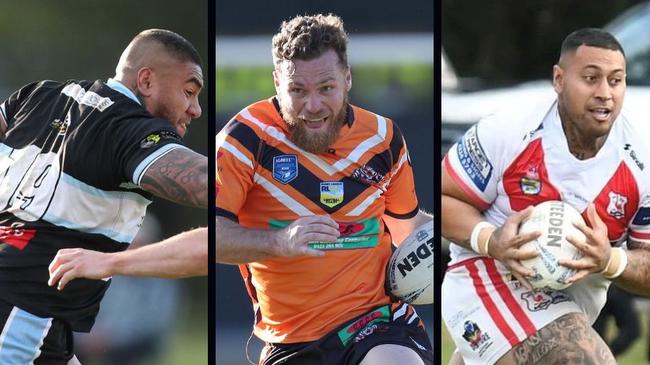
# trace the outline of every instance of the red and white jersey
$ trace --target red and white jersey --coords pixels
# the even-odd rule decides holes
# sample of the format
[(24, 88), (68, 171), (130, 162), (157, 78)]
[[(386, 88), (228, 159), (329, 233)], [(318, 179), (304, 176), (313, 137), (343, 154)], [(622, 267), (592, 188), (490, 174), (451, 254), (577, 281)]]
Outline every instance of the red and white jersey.
[[(548, 200), (563, 200), (581, 211), (586, 220), (586, 208), (590, 202), (594, 202), (599, 215), (607, 225), (609, 238), (613, 245), (618, 245), (628, 237), (640, 240), (650, 239), (650, 178), (649, 173), (650, 151), (647, 140), (650, 135), (650, 129), (634, 119), (625, 109), (619, 114), (605, 143), (593, 158), (579, 160), (570, 153), (559, 115), (557, 102), (548, 102), (534, 107), (518, 106), (513, 110), (488, 116), (467, 131), (444, 158), (443, 165), (446, 171), (483, 212), (486, 220), (499, 226), (513, 213)], [(474, 252), (452, 243), (451, 248), (452, 263), (476, 256)]]

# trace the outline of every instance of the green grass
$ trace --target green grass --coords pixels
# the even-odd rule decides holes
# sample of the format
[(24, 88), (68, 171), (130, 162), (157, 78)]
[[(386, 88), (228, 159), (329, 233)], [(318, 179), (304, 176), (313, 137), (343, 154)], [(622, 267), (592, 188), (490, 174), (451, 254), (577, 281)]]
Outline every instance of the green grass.
[[(648, 359), (646, 359), (646, 355), (647, 349), (650, 345), (648, 342), (648, 328), (647, 324), (648, 320), (648, 314), (644, 313), (641, 313), (641, 335), (628, 350), (617, 358), (618, 365), (634, 365), (649, 364)], [(442, 364), (446, 365), (455, 347), (444, 325), (442, 325)], [(612, 320), (608, 324), (608, 336), (615, 334), (616, 330)]]

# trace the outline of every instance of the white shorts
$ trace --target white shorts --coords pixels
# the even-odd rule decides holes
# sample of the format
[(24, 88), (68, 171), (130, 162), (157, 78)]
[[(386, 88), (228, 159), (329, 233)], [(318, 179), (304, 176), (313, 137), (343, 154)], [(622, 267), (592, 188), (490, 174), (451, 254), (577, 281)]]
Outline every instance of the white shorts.
[(605, 303), (609, 282), (598, 275), (592, 275), (567, 289), (562, 291), (546, 289), (534, 291), (528, 290), (519, 283), (502, 264), (493, 259), (485, 257), (475, 257), (451, 265), (448, 269), (441, 287), (442, 305), (442, 317), (466, 365), (493, 364), (515, 346), (554, 320), (568, 313), (585, 313), (589, 319), (590, 323), (594, 322)]

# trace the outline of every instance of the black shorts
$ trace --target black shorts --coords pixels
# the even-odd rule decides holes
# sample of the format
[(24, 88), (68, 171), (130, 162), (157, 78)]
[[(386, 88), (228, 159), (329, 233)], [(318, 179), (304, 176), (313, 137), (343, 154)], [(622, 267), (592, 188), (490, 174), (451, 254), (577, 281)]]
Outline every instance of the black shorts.
[(39, 317), (27, 312), (4, 301), (0, 300), (0, 346), (0, 364), (25, 364), (44, 365), (65, 365), (73, 356), (73, 335), (69, 326), (60, 320)]
[(432, 346), (423, 324), (412, 306), (405, 304), (387, 305), (378, 308), (336, 329), (318, 340), (311, 342), (287, 344), (280, 344), (268, 343), (263, 350), (259, 365), (358, 365), (370, 349), (379, 345), (386, 344), (396, 344), (412, 349), (420, 356), (426, 365), (433, 365), (433, 355)]

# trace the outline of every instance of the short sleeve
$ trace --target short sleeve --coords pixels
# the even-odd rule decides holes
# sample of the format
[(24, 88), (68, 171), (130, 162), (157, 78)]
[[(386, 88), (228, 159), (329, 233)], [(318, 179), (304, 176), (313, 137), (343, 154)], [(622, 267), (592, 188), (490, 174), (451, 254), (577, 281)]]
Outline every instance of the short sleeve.
[(117, 168), (124, 174), (124, 178), (139, 187), (143, 176), (149, 167), (164, 155), (177, 148), (186, 148), (183, 144), (182, 139), (176, 132), (171, 123), (163, 119), (151, 118), (138, 120), (126, 120), (119, 124), (112, 133), (113, 145), (113, 151)]
[(390, 181), (384, 194), (386, 207), (385, 214), (398, 219), (406, 219), (411, 218), (417, 214), (418, 210), (418, 202), (415, 187), (413, 171), (406, 143), (401, 132), (396, 124), (392, 123), (393, 127), (393, 135), (389, 147), (394, 158), (394, 162), (390, 174)]
[(34, 89), (38, 86), (38, 83), (32, 83), (23, 87), (9, 96), (7, 99), (0, 104), (0, 113), (6, 122), (8, 127), (11, 127), (13, 118), (17, 111), (21, 105), (21, 101), (26, 99), (26, 97), (32, 93)]
[(254, 172), (256, 157), (256, 152), (261, 140), (249, 126), (236, 120), (231, 120), (216, 137), (216, 215), (225, 217), (234, 221), (238, 221), (238, 214), (246, 200), (248, 192), (253, 187)]
[(480, 209), (487, 209), (496, 198), (497, 194), (497, 184), (500, 175), (498, 171), (499, 165), (495, 158), (501, 154), (499, 149), (503, 146), (503, 141), (499, 141), (498, 135), (502, 132), (497, 129), (495, 116), (489, 116), (470, 128), (450, 150), (443, 160), (443, 168), (453, 180)]

